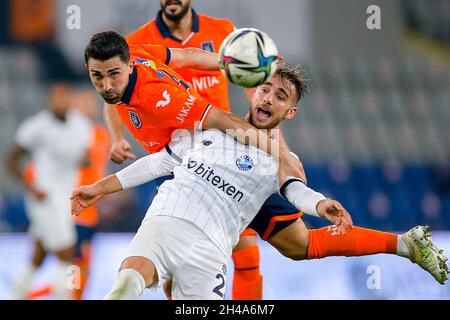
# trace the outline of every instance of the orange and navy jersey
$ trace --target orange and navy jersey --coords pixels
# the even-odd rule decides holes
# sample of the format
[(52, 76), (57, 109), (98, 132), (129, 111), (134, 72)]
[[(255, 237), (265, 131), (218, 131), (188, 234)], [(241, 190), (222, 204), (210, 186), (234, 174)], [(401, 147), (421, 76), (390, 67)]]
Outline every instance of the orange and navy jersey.
[[(109, 159), (109, 154), (111, 143), (109, 134), (106, 128), (99, 124), (93, 126), (91, 134), (91, 142), (88, 149), (89, 166), (82, 167), (79, 171), (78, 178), (78, 185), (88, 185), (93, 183), (105, 176)], [(83, 210), (79, 216), (74, 216), (75, 222), (79, 225), (92, 227), (97, 225), (99, 221), (99, 218), (96, 204)]]
[(130, 45), (130, 55), (135, 64), (133, 71), (121, 102), (116, 107), (123, 122), (131, 133), (147, 152), (152, 153), (158, 152), (170, 142), (173, 131), (180, 128), (192, 129), (201, 128), (211, 106), (200, 97), (198, 93), (191, 89), (174, 70), (167, 66), (170, 60), (170, 49), (157, 45)]
[[(163, 45), (170, 48), (183, 48), (194, 47), (213, 52), (218, 53), (221, 45), (224, 40), (234, 29), (233, 23), (229, 20), (210, 17), (202, 14), (198, 14), (192, 9), (193, 21), (192, 32), (186, 35), (184, 39), (179, 39), (173, 36), (163, 20), (161, 10), (158, 14), (157, 17), (126, 37), (128, 44), (156, 44)], [(187, 81), (191, 83), (194, 90), (198, 92), (203, 99), (209, 103), (229, 113), (228, 88), (228, 84), (226, 78), (222, 75), (220, 71), (204, 71), (188, 68), (174, 70)]]

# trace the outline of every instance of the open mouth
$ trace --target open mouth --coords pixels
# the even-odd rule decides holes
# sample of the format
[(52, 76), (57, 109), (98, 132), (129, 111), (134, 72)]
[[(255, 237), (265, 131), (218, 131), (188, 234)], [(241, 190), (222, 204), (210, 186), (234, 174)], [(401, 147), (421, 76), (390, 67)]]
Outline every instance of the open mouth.
[(257, 108), (257, 115), (260, 120), (266, 120), (270, 118), (271, 118), (272, 115), (271, 112), (267, 111), (262, 108)]

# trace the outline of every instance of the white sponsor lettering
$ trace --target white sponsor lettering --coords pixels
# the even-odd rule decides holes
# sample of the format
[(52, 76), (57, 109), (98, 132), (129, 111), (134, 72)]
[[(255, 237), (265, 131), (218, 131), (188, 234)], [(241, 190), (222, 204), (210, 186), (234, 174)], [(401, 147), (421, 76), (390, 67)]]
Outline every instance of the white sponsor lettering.
[(184, 123), (184, 122), (192, 108), (197, 98), (191, 95), (188, 98), (180, 111), (180, 112), (176, 118), (180, 123)]
[(197, 78), (193, 78), (192, 81), (193, 86), (196, 91), (207, 89), (212, 87), (220, 83), (216, 76), (206, 76), (205, 77)]

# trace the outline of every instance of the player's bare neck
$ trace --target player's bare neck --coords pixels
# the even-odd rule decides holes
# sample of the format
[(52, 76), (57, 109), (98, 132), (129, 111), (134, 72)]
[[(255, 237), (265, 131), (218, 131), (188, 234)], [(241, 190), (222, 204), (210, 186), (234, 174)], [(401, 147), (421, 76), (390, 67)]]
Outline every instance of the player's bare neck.
[(162, 18), (169, 30), (172, 35), (173, 36), (179, 39), (182, 39), (192, 31), (193, 25), (193, 21), (192, 10), (189, 10), (183, 18), (182, 18), (178, 21), (172, 21), (167, 18), (164, 14), (162, 14)]

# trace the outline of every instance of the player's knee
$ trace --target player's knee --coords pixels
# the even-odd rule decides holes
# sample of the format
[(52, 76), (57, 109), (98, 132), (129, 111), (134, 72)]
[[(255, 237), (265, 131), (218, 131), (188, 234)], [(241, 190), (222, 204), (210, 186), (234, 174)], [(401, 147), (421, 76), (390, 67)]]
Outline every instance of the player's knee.
[(307, 256), (307, 252), (309, 240), (309, 231), (306, 228), (299, 230), (292, 229), (292, 230), (281, 231), (269, 239), (269, 243), (277, 249), (282, 255), (295, 261), (305, 260)]
[(260, 259), (260, 253), (259, 248), (257, 245), (253, 245), (242, 250), (235, 252), (234, 252), (232, 256), (235, 267), (235, 269), (239, 270), (240, 269), (248, 269), (257, 268), (259, 267)]
[(142, 257), (130, 257), (125, 259), (120, 267), (120, 271), (128, 269), (132, 269), (140, 273), (143, 277), (145, 281), (146, 287), (150, 286), (158, 280), (158, 276), (154, 265), (152, 261), (146, 258)]

